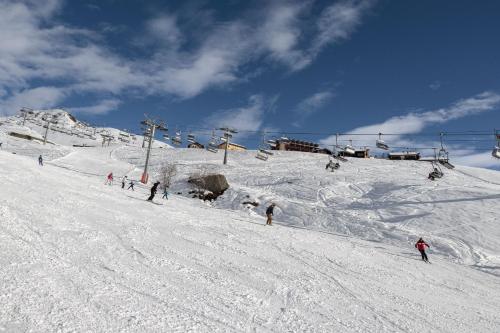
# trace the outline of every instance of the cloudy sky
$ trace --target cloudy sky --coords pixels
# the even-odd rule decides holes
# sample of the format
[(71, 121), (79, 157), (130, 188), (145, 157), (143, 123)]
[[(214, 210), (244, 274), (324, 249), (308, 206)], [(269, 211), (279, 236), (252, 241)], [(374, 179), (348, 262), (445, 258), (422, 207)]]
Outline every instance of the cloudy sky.
[[(251, 147), (258, 145), (260, 131), (295, 133), (288, 136), (329, 144), (333, 142), (332, 133), (376, 133), (399, 134), (383, 137), (391, 146), (412, 147), (435, 147), (439, 139), (437, 132), (456, 133), (445, 136), (446, 145), (455, 159), (471, 165), (495, 167), (499, 164), (489, 156), (494, 143), (493, 136), (463, 135), (459, 133), (487, 133), (500, 126), (500, 2), (493, 0), (406, 1), (392, 0), (327, 1), (301, 0), (210, 1), (206, 0), (163, 1), (115, 0), (86, 1), (52, 0), (0, 0), (0, 115), (14, 114), (23, 106), (35, 108), (64, 107), (81, 119), (97, 124), (138, 131), (139, 122), (145, 113), (165, 120), (170, 128), (201, 133), (212, 127), (227, 125), (240, 130), (238, 141)], [(359, 136), (341, 136), (342, 140), (353, 139), (354, 145), (373, 145), (375, 137)]]

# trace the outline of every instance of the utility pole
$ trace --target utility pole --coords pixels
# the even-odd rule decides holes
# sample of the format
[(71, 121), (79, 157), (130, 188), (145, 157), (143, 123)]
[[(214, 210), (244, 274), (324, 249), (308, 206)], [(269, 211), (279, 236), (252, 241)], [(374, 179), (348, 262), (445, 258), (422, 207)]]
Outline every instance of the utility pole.
[(142, 121), (141, 120), (141, 124), (148, 127), (146, 131), (149, 132), (148, 148), (147, 151), (145, 164), (143, 173), (141, 178), (141, 182), (145, 184), (148, 182), (149, 175), (148, 174), (148, 168), (150, 156), (150, 152), (152, 147), (154, 137), (156, 129), (160, 130), (161, 131), (167, 131), (167, 129), (163, 122), (160, 122), (149, 119), (147, 119)]
[(33, 111), (32, 109), (24, 107), (23, 106), (20, 110), (20, 112), (23, 116), (23, 121), (22, 126), (26, 125), (25, 124), (25, 123), (27, 116), (28, 113)]
[(226, 127), (222, 128), (220, 128), (218, 129), (224, 131), (223, 137), (225, 141), (225, 149), (223, 163), (225, 166), (227, 163), (227, 155), (229, 143), (229, 141), (233, 134), (237, 133), (237, 131), (233, 129)]
[(57, 119), (57, 115), (51, 115), (51, 117), (45, 116), (45, 119), (41, 118), (47, 122), (46, 125), (46, 130), (45, 132), (43, 144), (45, 145), (47, 141), (48, 132), (50, 128), (50, 124), (53, 123), (54, 123), (54, 119)]

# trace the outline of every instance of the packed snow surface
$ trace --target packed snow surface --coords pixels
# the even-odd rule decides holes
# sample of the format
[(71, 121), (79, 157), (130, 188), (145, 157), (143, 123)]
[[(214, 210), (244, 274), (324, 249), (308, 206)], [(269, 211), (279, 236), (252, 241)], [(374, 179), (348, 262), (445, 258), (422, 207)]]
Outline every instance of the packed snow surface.
[[(333, 173), (325, 171), (327, 155), (280, 152), (265, 162), (255, 159), (255, 152), (230, 153), (228, 166), (221, 165), (222, 155), (195, 149), (170, 149), (165, 145), (156, 145), (151, 158), (151, 181), (156, 180), (159, 168), (166, 163), (176, 163), (178, 171), (166, 201), (159, 192), (153, 203), (145, 202), (150, 187), (138, 184), (135, 191), (121, 189), (118, 180), (113, 187), (104, 185), (105, 175), (113, 171), (116, 180), (125, 175), (138, 180), (143, 167), (145, 151), (139, 144), (115, 142), (108, 147), (73, 147), (74, 137), (66, 144), (62, 133), (56, 144), (46, 145), (9, 136), (8, 131), (24, 129), (42, 135), (35, 126), (21, 126), (18, 121), (6, 121), (0, 128), (0, 171), (0, 331), (11, 332), (140, 332), (193, 331), (284, 332), (498, 332), (500, 327), (500, 234), (497, 209), (500, 205), (500, 172), (458, 166), (453, 170), (444, 169), (445, 177), (435, 182), (427, 180), (430, 163), (351, 159)], [(223, 173), (231, 186), (214, 204), (190, 198), (187, 178), (192, 174)], [(423, 263), (413, 245), (418, 237), (423, 237), (431, 246), (429, 253), (431, 264)], [(265, 226), (264, 210), (271, 201), (276, 203), (274, 226)], [(47, 158), (43, 168), (36, 159), (40, 153)], [(257, 207), (243, 202), (259, 203)]]

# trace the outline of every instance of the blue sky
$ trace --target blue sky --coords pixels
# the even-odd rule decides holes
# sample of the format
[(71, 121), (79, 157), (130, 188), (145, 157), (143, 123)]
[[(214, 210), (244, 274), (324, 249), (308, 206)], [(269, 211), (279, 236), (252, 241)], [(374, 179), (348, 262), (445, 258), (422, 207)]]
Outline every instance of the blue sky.
[[(251, 147), (258, 146), (258, 131), (309, 133), (287, 135), (331, 145), (332, 137), (327, 133), (396, 133), (401, 135), (384, 137), (392, 146), (411, 147), (435, 147), (439, 137), (426, 133), (477, 131), (492, 131), (500, 126), (500, 1), (395, 1), (237, 1), (128, 1), (0, 0), (0, 114), (15, 114), (23, 106), (38, 108), (64, 107), (81, 119), (97, 124), (138, 131), (143, 114), (164, 119), (171, 129), (204, 133), (202, 129), (228, 125), (243, 130), (236, 140)], [(445, 137), (453, 157), (465, 164), (494, 167), (499, 163), (492, 159), (488, 150), (494, 146), (493, 136), (456, 136)], [(374, 137), (352, 136), (341, 139), (353, 139), (356, 145), (373, 145)]]

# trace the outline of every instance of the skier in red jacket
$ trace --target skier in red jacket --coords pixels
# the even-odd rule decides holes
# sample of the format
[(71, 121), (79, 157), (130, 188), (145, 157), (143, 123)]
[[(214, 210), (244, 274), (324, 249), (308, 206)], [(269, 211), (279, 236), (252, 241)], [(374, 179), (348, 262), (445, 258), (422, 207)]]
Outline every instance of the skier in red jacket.
[(415, 246), (419, 251), (421, 253), (422, 259), (423, 261), (428, 262), (429, 262), (428, 258), (425, 252), (425, 249), (426, 245), (429, 249), (431, 247), (421, 238), (420, 238), (415, 245)]

